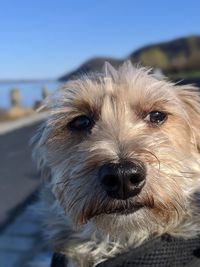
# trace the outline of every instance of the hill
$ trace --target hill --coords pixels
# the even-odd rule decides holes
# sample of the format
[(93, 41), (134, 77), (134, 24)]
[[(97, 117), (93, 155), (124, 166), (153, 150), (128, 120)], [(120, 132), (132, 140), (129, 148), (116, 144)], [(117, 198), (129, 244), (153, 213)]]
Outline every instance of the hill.
[(66, 74), (59, 78), (60, 81), (65, 81), (72, 78), (77, 76), (81, 74), (85, 74), (90, 72), (93, 71), (97, 72), (101, 71), (103, 66), (105, 62), (106, 61), (110, 62), (112, 65), (116, 67), (120, 65), (124, 60), (114, 59), (115, 58), (101, 57), (97, 57), (89, 60), (84, 63), (79, 67), (75, 70), (71, 72)]
[(131, 53), (128, 57), (123, 59), (119, 59), (100, 57), (94, 58), (89, 60), (83, 64), (75, 70), (59, 78), (59, 80), (63, 81), (83, 73), (88, 73), (91, 71), (101, 71), (103, 65), (106, 60), (116, 67), (121, 64), (125, 60), (130, 59), (134, 64), (139, 63), (145, 66), (149, 66), (161, 69), (165, 74), (174, 78), (195, 78), (200, 77), (200, 36), (188, 36), (190, 37), (181, 38), (166, 42), (150, 45), (146, 46)]

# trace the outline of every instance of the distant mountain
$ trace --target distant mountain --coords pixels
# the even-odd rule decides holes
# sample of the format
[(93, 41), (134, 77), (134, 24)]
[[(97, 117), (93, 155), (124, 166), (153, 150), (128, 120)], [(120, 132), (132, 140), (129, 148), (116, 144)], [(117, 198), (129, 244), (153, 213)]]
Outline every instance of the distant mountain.
[(129, 57), (133, 63), (140, 62), (144, 65), (156, 67), (161, 68), (165, 72), (170, 73), (183, 71), (200, 70), (200, 36), (191, 36), (191, 37), (176, 39), (172, 41), (147, 46), (140, 49), (132, 53)]
[(87, 61), (75, 70), (66, 74), (59, 78), (60, 81), (65, 81), (72, 78), (77, 76), (81, 74), (85, 74), (91, 72), (91, 71), (98, 72), (102, 71), (102, 68), (105, 62), (105, 61), (109, 62), (114, 66), (116, 67), (122, 64), (123, 60), (116, 59), (112, 58), (104, 57), (95, 57), (97, 58), (93, 58)]
[(200, 36), (191, 36), (189, 37), (181, 38), (170, 41), (146, 46), (131, 53), (127, 58), (121, 59), (107, 58), (99, 57), (91, 59), (83, 64), (75, 70), (59, 78), (62, 81), (67, 80), (76, 76), (80, 74), (87, 73), (91, 71), (101, 71), (104, 63), (106, 61), (110, 62), (113, 66), (117, 67), (124, 61), (128, 59), (132, 61), (133, 64), (140, 63), (145, 66), (148, 66), (161, 69), (164, 73), (172, 77), (177, 78), (189, 78), (200, 77)]

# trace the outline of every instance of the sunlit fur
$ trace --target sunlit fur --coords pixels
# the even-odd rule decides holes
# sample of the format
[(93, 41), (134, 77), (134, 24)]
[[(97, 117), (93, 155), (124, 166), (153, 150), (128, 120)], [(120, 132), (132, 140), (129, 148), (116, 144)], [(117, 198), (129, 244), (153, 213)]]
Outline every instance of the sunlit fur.
[[(197, 88), (189, 85), (181, 86), (156, 78), (146, 68), (133, 67), (129, 61), (116, 70), (107, 63), (103, 74), (86, 76), (68, 82), (57, 92), (48, 99), (45, 104), (49, 110), (49, 116), (34, 138), (34, 156), (43, 175), (45, 188), (42, 194), (44, 220), (47, 237), (52, 244), (54, 250), (66, 254), (70, 261), (70, 266), (93, 266), (106, 259), (127, 250), (131, 247), (140, 245), (144, 241), (166, 233), (187, 238), (196, 236), (200, 229), (198, 198), (200, 183), (200, 94)], [(103, 164), (109, 162), (116, 163), (122, 160), (131, 161), (137, 160), (142, 161), (147, 170), (146, 183), (141, 192), (136, 196), (127, 200), (116, 200), (108, 197), (102, 187), (98, 177), (98, 170)], [(95, 124), (90, 132), (77, 132), (69, 129), (68, 125), (71, 120), (80, 115), (93, 116)], [(144, 119), (147, 114), (152, 111), (161, 111), (169, 114), (167, 119), (161, 126), (153, 125)], [(122, 207), (134, 210), (131, 214), (124, 215), (108, 213)], [(134, 205), (140, 205), (139, 209), (134, 209)]]

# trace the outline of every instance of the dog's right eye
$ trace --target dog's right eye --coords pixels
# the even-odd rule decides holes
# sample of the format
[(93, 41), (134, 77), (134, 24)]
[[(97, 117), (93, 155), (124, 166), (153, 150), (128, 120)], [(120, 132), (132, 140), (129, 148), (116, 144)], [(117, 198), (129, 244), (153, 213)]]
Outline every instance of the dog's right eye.
[(154, 125), (160, 125), (164, 123), (167, 118), (167, 114), (163, 112), (157, 111), (153, 111), (149, 113), (148, 113), (144, 119), (146, 121)]
[(94, 124), (92, 119), (87, 116), (83, 115), (76, 117), (70, 122), (69, 123), (68, 125), (69, 129), (74, 130), (80, 131), (85, 130), (90, 130), (92, 128), (93, 124)]

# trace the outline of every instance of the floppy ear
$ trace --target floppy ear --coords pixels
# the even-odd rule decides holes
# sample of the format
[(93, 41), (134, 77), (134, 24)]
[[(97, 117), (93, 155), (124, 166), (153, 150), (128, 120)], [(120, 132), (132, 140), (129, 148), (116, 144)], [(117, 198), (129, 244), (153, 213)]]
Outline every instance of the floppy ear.
[(182, 86), (177, 86), (177, 91), (179, 98), (181, 101), (183, 105), (183, 107), (187, 114), (189, 119), (190, 126), (193, 132), (194, 140), (195, 143), (199, 152), (200, 152), (200, 89), (194, 86), (190, 85), (186, 85)]

